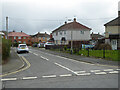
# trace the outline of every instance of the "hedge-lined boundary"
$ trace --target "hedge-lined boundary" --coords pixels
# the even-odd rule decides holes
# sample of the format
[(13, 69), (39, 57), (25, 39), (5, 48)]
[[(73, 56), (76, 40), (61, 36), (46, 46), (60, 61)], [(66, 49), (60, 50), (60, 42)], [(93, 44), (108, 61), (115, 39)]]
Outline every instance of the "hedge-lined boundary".
[(7, 60), (10, 55), (10, 53), (11, 41), (6, 39), (2, 39), (2, 63), (3, 63)]

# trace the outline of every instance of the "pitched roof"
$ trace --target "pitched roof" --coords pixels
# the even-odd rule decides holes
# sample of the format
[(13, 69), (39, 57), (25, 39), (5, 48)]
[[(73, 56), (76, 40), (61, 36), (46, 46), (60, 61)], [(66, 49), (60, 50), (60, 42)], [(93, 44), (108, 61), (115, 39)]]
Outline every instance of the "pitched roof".
[(91, 38), (94, 39), (102, 38), (105, 37), (99, 34), (91, 34)]
[(103, 25), (106, 26), (120, 26), (120, 16), (116, 18), (109, 22)]
[(66, 23), (63, 25), (59, 27), (53, 31), (52, 32), (58, 31), (61, 30), (75, 30), (73, 29), (80, 30), (91, 30), (91, 28), (88, 28), (88, 27), (77, 22), (76, 21), (75, 19), (74, 21), (70, 23)]
[(46, 33), (40, 33), (38, 32), (37, 34), (33, 35), (30, 36), (34, 37), (36, 36), (37, 37), (50, 37), (50, 35)]
[(30, 36), (23, 32), (11, 32), (7, 35), (10, 36), (24, 36), (28, 37)]

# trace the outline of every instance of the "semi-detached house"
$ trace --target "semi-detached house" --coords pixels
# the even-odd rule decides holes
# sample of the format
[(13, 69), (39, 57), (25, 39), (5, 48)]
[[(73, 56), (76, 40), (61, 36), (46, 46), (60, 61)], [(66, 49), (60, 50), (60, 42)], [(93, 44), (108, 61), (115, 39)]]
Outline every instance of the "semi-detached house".
[(15, 42), (20, 43), (24, 43), (28, 45), (31, 45), (31, 37), (25, 33), (21, 31), (22, 32), (18, 32), (12, 31), (14, 32), (10, 32), (8, 35), (9, 39), (13, 42), (11, 43), (17, 43)]
[(70, 44), (71, 40), (73, 41), (73, 45), (75, 41), (76, 42), (80, 42), (77, 44), (83, 44), (81, 43), (85, 44), (89, 43), (90, 38), (90, 34), (91, 28), (86, 27), (88, 26), (83, 25), (76, 21), (76, 18), (74, 18), (73, 22), (67, 23), (66, 21), (65, 24), (59, 27), (53, 31), (52, 32), (52, 36), (54, 40), (55, 44), (59, 45), (62, 44), (66, 44), (64, 45)]

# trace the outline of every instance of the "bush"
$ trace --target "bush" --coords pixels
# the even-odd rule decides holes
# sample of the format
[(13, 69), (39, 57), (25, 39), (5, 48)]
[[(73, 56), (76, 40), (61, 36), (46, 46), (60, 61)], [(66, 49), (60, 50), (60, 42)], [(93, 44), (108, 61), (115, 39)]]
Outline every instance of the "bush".
[(18, 47), (18, 44), (20, 43), (14, 42), (13, 45), (13, 47)]
[(67, 46), (64, 46), (64, 50), (66, 51), (67, 50)]
[(103, 50), (104, 49), (108, 50), (112, 50), (112, 47), (108, 44), (98, 44), (93, 48), (96, 50)]
[(10, 53), (11, 41), (6, 39), (2, 39), (2, 62), (6, 61), (7, 59), (10, 55)]

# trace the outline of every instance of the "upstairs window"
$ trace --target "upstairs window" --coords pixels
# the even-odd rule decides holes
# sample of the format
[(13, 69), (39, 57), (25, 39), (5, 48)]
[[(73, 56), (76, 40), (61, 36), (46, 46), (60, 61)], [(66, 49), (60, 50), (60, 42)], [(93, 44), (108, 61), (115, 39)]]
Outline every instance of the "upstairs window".
[(58, 32), (56, 32), (56, 37), (58, 34)]
[(84, 34), (84, 31), (80, 31), (80, 34)]
[(26, 37), (23, 37), (23, 39), (26, 39)]
[(16, 39), (16, 37), (13, 38)]
[(66, 34), (66, 31), (64, 31), (64, 34)]
[(60, 35), (62, 35), (62, 31), (60, 31)]
[(21, 39), (21, 37), (18, 37), (18, 39)]

